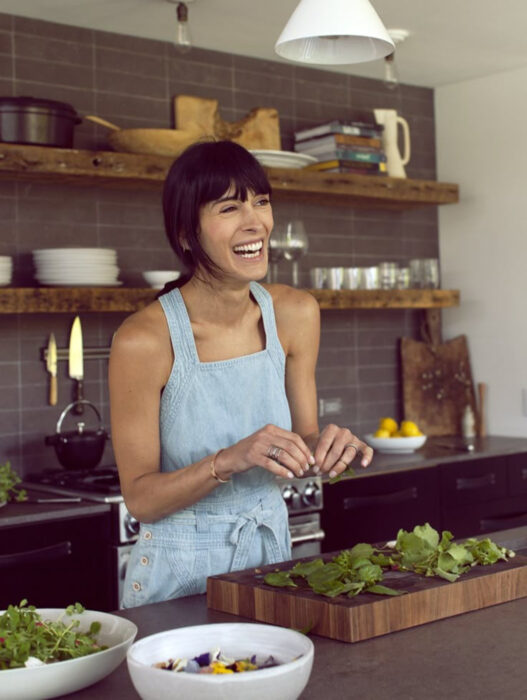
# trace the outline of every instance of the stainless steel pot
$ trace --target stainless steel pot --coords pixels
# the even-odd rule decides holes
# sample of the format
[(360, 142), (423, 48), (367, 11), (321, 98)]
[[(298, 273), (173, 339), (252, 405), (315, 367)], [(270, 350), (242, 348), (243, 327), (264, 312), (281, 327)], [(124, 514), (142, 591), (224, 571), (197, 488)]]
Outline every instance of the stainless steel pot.
[[(90, 401), (80, 400), (70, 404), (63, 410), (57, 423), (56, 433), (45, 438), (45, 444), (54, 446), (60, 464), (70, 470), (84, 470), (96, 467), (102, 458), (106, 440), (110, 437), (102, 427), (100, 414), (97, 409)], [(95, 430), (86, 430), (84, 421), (77, 422), (77, 431), (61, 432), (62, 423), (67, 414), (79, 404), (91, 407), (96, 414), (99, 421), (99, 428)]]
[(8, 143), (14, 143), (69, 148), (73, 148), (74, 127), (83, 121), (72, 106), (68, 104), (52, 100), (24, 96), (22, 97), (0, 97), (0, 141)]

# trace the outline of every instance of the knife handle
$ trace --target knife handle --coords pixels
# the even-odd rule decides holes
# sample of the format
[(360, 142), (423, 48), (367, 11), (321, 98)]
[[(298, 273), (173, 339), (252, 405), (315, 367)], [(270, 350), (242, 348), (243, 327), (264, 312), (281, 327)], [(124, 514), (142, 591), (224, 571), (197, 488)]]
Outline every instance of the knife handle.
[(51, 374), (50, 379), (50, 386), (49, 401), (49, 405), (53, 406), (57, 404), (58, 385), (57, 380), (57, 376)]
[[(75, 401), (82, 401), (84, 398), (83, 384), (83, 380), (77, 380), (76, 385), (76, 392)], [(73, 411), (76, 415), (82, 415), (84, 412), (84, 404), (78, 404), (74, 406)]]

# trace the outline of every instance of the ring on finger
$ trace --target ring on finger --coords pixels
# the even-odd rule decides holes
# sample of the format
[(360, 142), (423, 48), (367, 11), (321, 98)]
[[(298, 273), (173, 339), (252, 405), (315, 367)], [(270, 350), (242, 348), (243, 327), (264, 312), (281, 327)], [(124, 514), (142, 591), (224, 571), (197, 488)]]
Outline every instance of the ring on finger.
[(359, 449), (357, 445), (353, 443), (349, 443), (345, 445), (345, 448), (353, 448), (357, 453), (359, 450)]
[(278, 461), (278, 459), (282, 450), (281, 448), (275, 445), (271, 445), (268, 450), (267, 452), (267, 456), (272, 459), (276, 461)]

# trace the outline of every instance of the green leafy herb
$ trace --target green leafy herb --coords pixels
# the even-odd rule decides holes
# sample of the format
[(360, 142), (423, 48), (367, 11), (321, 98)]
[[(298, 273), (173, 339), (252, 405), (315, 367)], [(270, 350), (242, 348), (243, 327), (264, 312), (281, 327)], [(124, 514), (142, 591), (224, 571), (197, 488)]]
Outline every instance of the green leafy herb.
[(21, 479), (19, 476), (10, 466), (10, 462), (0, 465), (0, 503), (15, 501), (19, 502), (27, 500), (27, 492), (23, 489), (17, 488), (17, 484), (21, 483)]
[(78, 603), (68, 606), (60, 618), (53, 622), (46, 620), (24, 598), (18, 606), (10, 605), (0, 617), (0, 670), (24, 667), (28, 658), (35, 658), (46, 664), (85, 656), (108, 648), (98, 644), (96, 638), (101, 626), (99, 622), (93, 622), (87, 632), (77, 631), (81, 621), (77, 619), (64, 623), (62, 617), (83, 613), (84, 607)]
[(336, 476), (329, 479), (329, 484), (333, 484), (338, 482), (342, 479), (346, 477), (351, 477), (355, 476), (355, 471), (353, 467), (349, 466), (348, 465), (347, 469), (340, 474)]
[(350, 597), (363, 593), (395, 596), (407, 593), (381, 584), (385, 569), (407, 571), (426, 576), (436, 576), (452, 582), (475, 565), (491, 565), (500, 560), (508, 560), (516, 555), (513, 551), (495, 544), (488, 538), (481, 540), (471, 538), (462, 543), (453, 542), (453, 534), (445, 530), (440, 535), (428, 522), (421, 526), (417, 526), (410, 532), (400, 529), (394, 547), (378, 549), (367, 543), (356, 544), (353, 548), (341, 551), (326, 563), (320, 558), (296, 563), (290, 570), (278, 571), (265, 575), (264, 582), (273, 586), (299, 588), (302, 583), (316, 593), (332, 598), (342, 595)]

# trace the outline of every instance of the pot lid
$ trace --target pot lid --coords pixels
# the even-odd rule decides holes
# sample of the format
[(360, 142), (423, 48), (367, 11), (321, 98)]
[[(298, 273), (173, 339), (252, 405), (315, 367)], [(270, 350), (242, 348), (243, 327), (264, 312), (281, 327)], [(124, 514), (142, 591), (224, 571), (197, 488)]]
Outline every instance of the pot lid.
[(18, 97), (0, 97), (0, 111), (9, 111), (21, 109), (35, 111), (43, 111), (47, 112), (52, 111), (62, 113), (63, 116), (76, 117), (77, 113), (74, 107), (67, 103), (41, 98), (35, 98), (28, 96), (22, 96)]

